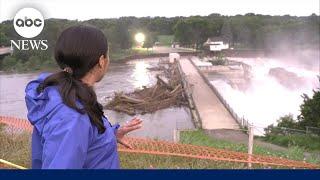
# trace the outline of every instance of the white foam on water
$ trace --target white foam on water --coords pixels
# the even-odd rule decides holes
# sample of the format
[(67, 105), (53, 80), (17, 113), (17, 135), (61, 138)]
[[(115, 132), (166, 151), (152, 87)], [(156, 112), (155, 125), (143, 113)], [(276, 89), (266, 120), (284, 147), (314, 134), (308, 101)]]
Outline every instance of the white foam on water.
[[(276, 123), (276, 120), (285, 115), (291, 114), (295, 117), (300, 114), (300, 106), (303, 101), (302, 94), (307, 94), (312, 97), (313, 89), (319, 88), (319, 81), (317, 77), (317, 72), (312, 71), (297, 67), (287, 65), (274, 59), (250, 58), (252, 59), (236, 58), (231, 58), (229, 59), (244, 62), (252, 67), (251, 71), (252, 75), (251, 83), (246, 91), (242, 91), (233, 88), (223, 80), (215, 80), (211, 82), (218, 90), (229, 104), (240, 117), (243, 117), (256, 126), (261, 127), (266, 127), (271, 124)], [(305, 82), (303, 86), (293, 90), (287, 88), (282, 85), (273, 77), (269, 75), (269, 69), (277, 67), (282, 67), (288, 71), (293, 72), (299, 77), (303, 77)]]

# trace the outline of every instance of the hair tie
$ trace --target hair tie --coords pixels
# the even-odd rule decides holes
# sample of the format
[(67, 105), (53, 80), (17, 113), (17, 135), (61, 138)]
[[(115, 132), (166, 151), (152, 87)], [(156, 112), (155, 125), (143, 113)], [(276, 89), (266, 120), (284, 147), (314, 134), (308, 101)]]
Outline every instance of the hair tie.
[(73, 74), (73, 70), (69, 67), (68, 66), (64, 68), (63, 71), (64, 71), (72, 75)]

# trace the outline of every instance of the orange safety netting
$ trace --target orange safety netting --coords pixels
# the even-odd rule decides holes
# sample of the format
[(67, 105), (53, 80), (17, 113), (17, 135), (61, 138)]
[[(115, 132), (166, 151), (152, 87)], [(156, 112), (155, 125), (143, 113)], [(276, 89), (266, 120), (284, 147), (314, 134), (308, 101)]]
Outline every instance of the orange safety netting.
[[(319, 168), (319, 166), (317, 165), (299, 161), (290, 160), (282, 158), (268, 156), (256, 155), (251, 155), (244, 153), (226, 150), (218, 149), (210, 147), (175, 143), (164, 141), (140, 138), (127, 137), (127, 140), (133, 148), (129, 149), (120, 144), (118, 147), (119, 152), (133, 153), (146, 154), (160, 156), (175, 156), (180, 157), (201, 159), (217, 161), (224, 161), (238, 163), (249, 163), (267, 166), (274, 166), (296, 168)], [(2, 123), (14, 128), (21, 129), (31, 132), (32, 131), (32, 127), (27, 120), (9, 117), (4, 117), (0, 116), (0, 124)]]

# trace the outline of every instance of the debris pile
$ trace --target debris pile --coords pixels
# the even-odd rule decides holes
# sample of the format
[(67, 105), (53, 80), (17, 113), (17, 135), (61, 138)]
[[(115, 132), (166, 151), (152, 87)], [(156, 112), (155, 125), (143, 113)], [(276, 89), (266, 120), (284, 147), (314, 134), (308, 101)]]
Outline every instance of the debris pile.
[(157, 111), (157, 110), (167, 108), (173, 106), (183, 106), (188, 104), (186, 98), (184, 97), (182, 84), (181, 81), (181, 77), (179, 72), (177, 63), (161, 65), (159, 62), (159, 69), (162, 69), (161, 74), (156, 75), (157, 83), (151, 87), (143, 87), (143, 89), (136, 90), (130, 93), (118, 92), (115, 93), (111, 101), (109, 101), (107, 105), (104, 106), (105, 109), (112, 110), (125, 113), (130, 115), (150, 113)]

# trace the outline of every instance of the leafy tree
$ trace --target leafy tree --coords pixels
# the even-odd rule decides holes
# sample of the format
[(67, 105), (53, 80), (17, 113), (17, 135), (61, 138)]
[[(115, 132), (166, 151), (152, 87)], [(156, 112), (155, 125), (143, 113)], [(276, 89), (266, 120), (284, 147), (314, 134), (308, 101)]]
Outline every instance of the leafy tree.
[(143, 47), (148, 49), (153, 47), (154, 44), (156, 40), (156, 35), (152, 33), (148, 32), (149, 33), (144, 33), (145, 35), (145, 40), (143, 46)]
[(277, 124), (278, 122), (277, 126), (279, 127), (283, 127), (295, 129), (298, 129), (297, 122), (294, 118), (292, 114), (288, 114), (290, 115), (286, 115), (277, 120)]
[(227, 41), (230, 45), (233, 41), (233, 38), (231, 30), (230, 22), (229, 21), (225, 21), (222, 27), (221, 32), (221, 37), (222, 37), (227, 40)]
[(175, 37), (180, 43), (185, 44), (194, 44), (196, 49), (202, 46), (203, 43), (205, 42), (209, 35), (209, 25), (208, 21), (205, 20), (199, 17), (192, 17), (188, 19), (180, 21), (176, 24), (175, 28)]
[(178, 21), (174, 28), (175, 34), (174, 32), (175, 40), (179, 42), (183, 45), (191, 44), (192, 43), (192, 39), (191, 38), (192, 32), (191, 28), (186, 21), (182, 20)]
[(112, 42), (119, 44), (120, 49), (128, 49), (132, 47), (132, 37), (131, 39), (130, 35), (128, 31), (128, 27), (125, 24), (120, 22), (116, 24), (115, 32), (114, 32), (113, 36), (117, 37), (116, 40), (116, 42)]
[[(38, 56), (41, 60), (48, 59), (52, 59), (53, 51), (55, 43), (59, 35), (64, 29), (73, 25), (80, 24), (94, 26), (102, 30), (106, 35), (108, 39), (110, 48), (110, 53), (118, 54), (124, 52), (132, 47), (133, 39), (134, 35), (138, 30), (143, 32), (153, 34), (151, 39), (147, 34), (146, 39), (145, 46), (151, 47), (155, 39), (155, 35), (174, 35), (175, 40), (186, 46), (192, 46), (196, 48), (200, 48), (209, 36), (222, 36), (230, 40), (232, 45), (236, 48), (244, 48), (263, 49), (268, 51), (289, 49), (292, 50), (299, 50), (303, 48), (308, 48), (319, 49), (320, 39), (320, 19), (318, 15), (314, 14), (305, 17), (285, 16), (272, 16), (249, 13), (245, 15), (227, 16), (223, 16), (219, 14), (211, 14), (207, 16), (175, 17), (170, 18), (164, 17), (144, 17), (140, 18), (134, 17), (127, 17), (103, 19), (93, 19), (86, 21), (78, 21), (62, 19), (46, 19), (44, 29), (37, 39), (44, 39), (48, 40), (49, 49), (42, 53), (31, 51), (24, 52), (22, 51), (15, 51), (12, 57), (19, 60), (15, 63), (23, 64), (28, 61), (31, 56)], [(17, 40), (22, 39), (15, 31), (12, 25), (12, 20), (0, 22), (0, 45), (10, 46), (9, 40)]]
[(12, 56), (7, 56), (2, 60), (1, 67), (3, 69), (5, 69), (14, 67), (17, 62), (17, 59)]
[[(295, 120), (293, 116), (290, 114), (282, 117), (278, 120), (277, 121), (278, 123), (276, 127), (284, 127), (288, 128), (305, 130), (306, 126), (315, 127), (320, 128), (320, 92), (318, 88), (318, 91), (314, 91), (313, 97), (309, 97), (309, 96), (305, 94), (302, 96), (304, 100), (300, 107), (300, 114), (297, 118), (297, 120)], [(272, 124), (265, 129), (267, 134), (268, 135), (273, 134), (275, 130), (275, 128)]]
[(8, 38), (4, 33), (0, 31), (0, 47), (3, 46), (7, 46), (11, 43), (10, 42)]
[(315, 127), (320, 128), (320, 91), (318, 90), (319, 91), (314, 91), (314, 93), (312, 97), (309, 97), (309, 96), (305, 94), (302, 96), (304, 100), (303, 99), (303, 103), (300, 107), (301, 114), (298, 116), (299, 124), (299, 125), (304, 127), (307, 126)]

